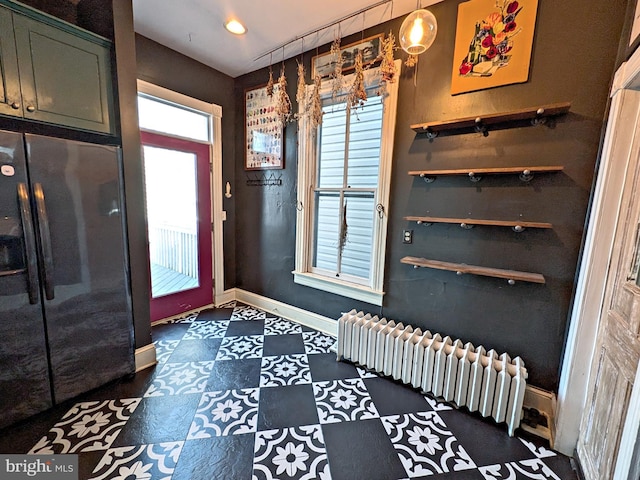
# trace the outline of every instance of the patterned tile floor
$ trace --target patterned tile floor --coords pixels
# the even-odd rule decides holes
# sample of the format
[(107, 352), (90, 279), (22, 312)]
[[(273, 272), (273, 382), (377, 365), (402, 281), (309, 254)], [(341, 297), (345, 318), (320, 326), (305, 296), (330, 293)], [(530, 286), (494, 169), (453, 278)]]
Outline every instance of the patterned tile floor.
[(349, 364), (335, 361), (335, 355), (329, 352), (334, 338), (244, 305), (231, 305), (153, 327), (153, 336), (159, 357), (157, 366), (82, 396), (0, 433), (0, 453), (79, 453), (81, 479), (168, 479), (177, 480), (308, 479), (389, 480), (423, 478), (473, 480), (576, 479), (568, 458), (549, 450), (539, 438), (524, 436), (509, 438), (504, 427), (423, 396), (412, 389)]

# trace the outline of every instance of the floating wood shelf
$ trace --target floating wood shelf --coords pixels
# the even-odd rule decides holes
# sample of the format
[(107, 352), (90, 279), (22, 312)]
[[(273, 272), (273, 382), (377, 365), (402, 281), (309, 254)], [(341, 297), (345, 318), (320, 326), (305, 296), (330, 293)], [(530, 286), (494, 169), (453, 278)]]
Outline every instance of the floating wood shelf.
[(404, 219), (408, 221), (414, 221), (420, 224), (444, 223), (453, 224), (458, 224), (463, 228), (471, 228), (476, 225), (500, 226), (505, 227), (510, 227), (518, 233), (524, 231), (525, 228), (533, 228), (548, 229), (553, 228), (552, 223), (538, 222), (526, 222), (517, 220), (513, 221), (463, 218), (449, 218), (441, 217), (419, 216), (405, 216)]
[(420, 134), (424, 133), (432, 140), (442, 133), (451, 135), (478, 132), (488, 137), (489, 129), (500, 129), (531, 125), (547, 124), (551, 126), (555, 117), (565, 114), (570, 110), (571, 103), (565, 102), (536, 107), (526, 108), (509, 112), (498, 113), (443, 121), (430, 122), (411, 125), (412, 130)]
[(564, 170), (564, 166), (557, 165), (551, 166), (496, 167), (478, 168), (451, 169), (429, 170), (421, 170), (409, 171), (408, 174), (412, 176), (418, 176), (424, 179), (428, 183), (433, 182), (437, 176), (454, 175), (467, 175), (472, 182), (477, 182), (486, 174), (490, 175), (505, 174), (519, 174), (519, 178), (525, 182), (529, 182), (533, 177), (535, 173), (550, 173), (559, 172)]
[(422, 267), (456, 272), (458, 275), (469, 274), (507, 279), (509, 284), (512, 285), (517, 281), (521, 281), (542, 284), (546, 283), (544, 276), (540, 274), (535, 273), (476, 266), (459, 263), (454, 263), (407, 256), (401, 259), (401, 263), (412, 265), (416, 268)]

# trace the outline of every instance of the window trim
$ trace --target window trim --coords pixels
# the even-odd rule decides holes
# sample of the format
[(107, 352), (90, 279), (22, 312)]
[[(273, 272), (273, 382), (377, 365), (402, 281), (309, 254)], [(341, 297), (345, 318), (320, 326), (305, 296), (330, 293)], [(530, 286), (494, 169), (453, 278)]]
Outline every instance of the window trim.
[[(369, 287), (317, 274), (311, 272), (311, 261), (312, 249), (310, 242), (312, 231), (314, 183), (317, 164), (317, 151), (315, 137), (307, 114), (300, 119), (300, 132), (298, 140), (298, 163), (295, 270), (291, 272), (296, 283), (376, 305), (381, 306), (385, 292), (383, 291), (388, 221), (388, 211), (391, 183), (391, 177), (397, 108), (398, 86), (400, 76), (401, 60), (395, 60), (397, 70), (396, 79), (393, 83), (387, 83), (386, 91), (387, 95), (383, 102), (383, 106), (378, 193), (377, 203), (383, 205), (382, 215), (377, 217), (379, 224), (374, 233), (372, 252), (373, 264), (371, 282)], [(369, 84), (376, 80), (378, 68), (365, 71), (365, 82)], [(330, 91), (330, 83), (326, 81), (321, 93)], [(312, 91), (313, 86), (307, 86), (307, 95)], [(345, 83), (349, 81), (351, 75), (344, 78)]]

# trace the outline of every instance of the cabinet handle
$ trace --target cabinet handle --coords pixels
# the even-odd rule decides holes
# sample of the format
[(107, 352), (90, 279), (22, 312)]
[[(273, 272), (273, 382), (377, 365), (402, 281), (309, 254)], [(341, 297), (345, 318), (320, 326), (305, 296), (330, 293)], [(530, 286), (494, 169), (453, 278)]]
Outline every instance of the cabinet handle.
[(27, 107), (27, 111), (29, 112), (33, 112), (35, 111), (35, 107), (30, 105), (28, 106)]
[(20, 108), (20, 103), (16, 102), (13, 102), (11, 105), (12, 108), (17, 110), (18, 109)]

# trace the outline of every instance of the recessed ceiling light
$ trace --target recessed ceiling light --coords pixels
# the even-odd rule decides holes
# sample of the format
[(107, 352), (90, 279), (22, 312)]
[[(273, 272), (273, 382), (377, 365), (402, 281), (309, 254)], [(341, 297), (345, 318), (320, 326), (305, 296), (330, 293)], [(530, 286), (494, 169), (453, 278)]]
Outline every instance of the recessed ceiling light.
[(233, 19), (231, 19), (224, 24), (225, 28), (230, 32), (237, 35), (241, 35), (245, 33), (246, 33), (247, 30), (245, 26), (237, 20)]

